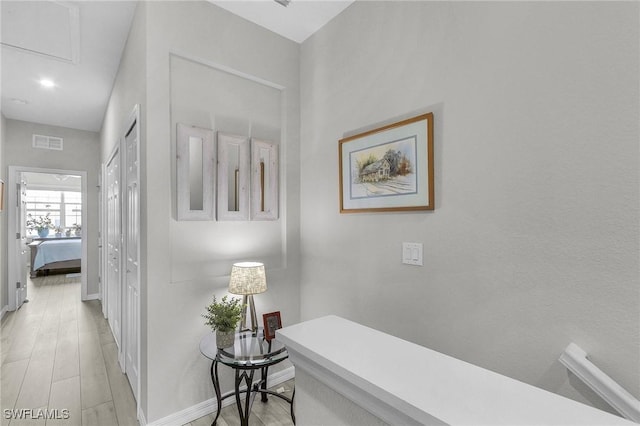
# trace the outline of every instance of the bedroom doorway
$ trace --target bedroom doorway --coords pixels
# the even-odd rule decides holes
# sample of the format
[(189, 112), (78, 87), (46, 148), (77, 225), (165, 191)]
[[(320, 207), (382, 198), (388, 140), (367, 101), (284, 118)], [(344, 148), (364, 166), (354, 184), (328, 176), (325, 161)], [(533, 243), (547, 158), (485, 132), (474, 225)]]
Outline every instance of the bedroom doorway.
[[(87, 195), (86, 172), (82, 171), (37, 168), (20, 166), (9, 166), (8, 205), (13, 207), (8, 209), (8, 235), (15, 235), (15, 238), (8, 238), (8, 309), (13, 312), (28, 300), (27, 287), (28, 275), (34, 276), (41, 270), (51, 271), (67, 267), (70, 272), (80, 266), (81, 300), (88, 300), (86, 227), (87, 219)], [(58, 246), (55, 251), (48, 252), (44, 250), (44, 244)], [(46, 264), (41, 264), (44, 252), (48, 257)], [(34, 261), (35, 255), (42, 249), (36, 264)], [(39, 224), (42, 231), (39, 235), (37, 229)]]

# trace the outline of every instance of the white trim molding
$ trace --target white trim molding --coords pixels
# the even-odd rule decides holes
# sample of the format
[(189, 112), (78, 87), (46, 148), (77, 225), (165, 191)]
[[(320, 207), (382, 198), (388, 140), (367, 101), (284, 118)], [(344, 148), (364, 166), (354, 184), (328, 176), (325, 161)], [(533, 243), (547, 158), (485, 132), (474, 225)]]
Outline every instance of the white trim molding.
[(99, 293), (91, 293), (93, 294), (88, 294), (84, 300), (86, 301), (91, 300), (101, 300), (101, 294)]
[(560, 357), (559, 360), (564, 366), (586, 384), (612, 407), (627, 419), (640, 423), (640, 401), (633, 396), (609, 376), (592, 363), (588, 358), (586, 352), (574, 343), (570, 343)]
[[(87, 224), (88, 211), (88, 184), (87, 171), (75, 170), (42, 168), (25, 166), (8, 166), (8, 189), (8, 205), (17, 205), (18, 201), (17, 191), (15, 189), (22, 172), (40, 173), (62, 175), (75, 175), (81, 177), (82, 210), (81, 215), (82, 224)], [(15, 283), (20, 281), (17, 262), (16, 238), (7, 238), (7, 270), (8, 278), (7, 282), (8, 300), (8, 311), (16, 311), (17, 305), (15, 294)], [(83, 226), (81, 239), (82, 245), (81, 268), (81, 300), (88, 300), (88, 275), (87, 271), (88, 253), (88, 233), (87, 226)], [(16, 209), (7, 209), (8, 213), (7, 235), (15, 235), (18, 227), (18, 221)]]

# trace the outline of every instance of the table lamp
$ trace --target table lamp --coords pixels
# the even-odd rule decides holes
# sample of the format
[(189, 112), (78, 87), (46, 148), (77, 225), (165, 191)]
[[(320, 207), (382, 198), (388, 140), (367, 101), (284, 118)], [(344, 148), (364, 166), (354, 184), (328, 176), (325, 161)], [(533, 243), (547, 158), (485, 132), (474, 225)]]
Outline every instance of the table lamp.
[[(242, 262), (235, 263), (232, 267), (228, 291), (233, 294), (243, 295), (243, 300), (244, 310), (242, 316), (240, 327), (240, 331), (251, 331), (256, 334), (258, 328), (257, 319), (253, 297), (254, 294), (262, 293), (267, 290), (266, 278), (264, 264), (257, 262)], [(251, 328), (247, 328), (247, 308), (249, 309), (251, 318)]]

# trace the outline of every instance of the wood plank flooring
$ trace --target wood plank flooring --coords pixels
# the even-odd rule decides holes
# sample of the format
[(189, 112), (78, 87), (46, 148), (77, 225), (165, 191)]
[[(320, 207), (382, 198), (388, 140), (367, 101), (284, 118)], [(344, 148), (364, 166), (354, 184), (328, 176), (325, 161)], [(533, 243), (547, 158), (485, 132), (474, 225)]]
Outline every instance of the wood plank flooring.
[[(100, 301), (80, 302), (80, 277), (67, 278), (64, 274), (30, 279), (28, 283), (28, 301), (19, 311), (7, 313), (2, 321), (0, 339), (1, 366), (0, 379), (0, 425), (13, 426), (33, 425), (42, 426), (137, 426), (135, 401), (125, 375), (121, 373), (117, 360), (117, 348), (107, 322), (102, 316)], [(249, 422), (251, 426), (292, 426), (288, 404), (277, 397), (270, 397), (266, 405), (256, 399)], [(41, 409), (58, 410), (59, 417), (65, 417), (63, 410), (68, 410), (68, 418), (52, 419), (6, 419), (4, 409)], [(222, 409), (217, 424), (221, 426), (240, 425), (237, 409), (234, 404)], [(209, 426), (215, 417), (211, 413), (184, 426)], [(294, 384), (291, 380), (276, 386), (285, 388), (285, 395), (291, 397)]]
[[(262, 403), (259, 396), (256, 396), (249, 419), (250, 426), (289, 426), (294, 425), (290, 416), (290, 405), (281, 399), (270, 395), (268, 403)], [(217, 421), (217, 426), (235, 426), (240, 425), (239, 415), (235, 403), (226, 407), (222, 408), (220, 416)], [(183, 426), (210, 426), (216, 414), (214, 413), (196, 420)], [(294, 387), (294, 379), (288, 381), (272, 387), (272, 391), (279, 388), (284, 388), (284, 395), (291, 398)]]
[[(1, 376), (0, 394), (2, 413), (1, 425), (19, 426), (23, 425), (136, 426), (136, 404), (126, 378), (121, 372), (117, 362), (117, 348), (107, 322), (102, 315), (100, 301), (81, 302), (79, 277), (68, 278), (62, 274), (30, 279), (28, 283), (28, 301), (18, 311), (7, 313), (2, 321), (0, 342), (1, 350)], [(47, 419), (31, 414), (32, 419), (6, 419), (4, 409), (39, 409), (58, 410), (57, 418)]]

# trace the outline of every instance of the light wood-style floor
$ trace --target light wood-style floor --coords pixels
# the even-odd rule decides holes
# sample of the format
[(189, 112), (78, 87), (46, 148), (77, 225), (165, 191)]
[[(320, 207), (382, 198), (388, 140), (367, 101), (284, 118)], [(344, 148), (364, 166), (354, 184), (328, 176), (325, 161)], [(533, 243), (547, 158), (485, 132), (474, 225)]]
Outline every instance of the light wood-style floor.
[[(2, 424), (14, 426), (22, 425), (133, 426), (138, 425), (136, 418), (136, 404), (126, 377), (122, 374), (117, 361), (117, 348), (107, 322), (104, 318), (99, 301), (81, 302), (80, 277), (68, 278), (64, 275), (32, 278), (28, 284), (28, 301), (17, 311), (6, 314), (1, 326), (1, 392)], [(55, 410), (69, 410), (68, 419), (48, 419), (12, 420), (5, 418), (5, 409), (42, 409)]]
[[(289, 404), (277, 397), (269, 396), (269, 401), (266, 403), (262, 403), (259, 396), (256, 396), (249, 419), (250, 426), (288, 426), (293, 425), (290, 415), (290, 408)], [(217, 421), (217, 426), (233, 426), (240, 425), (239, 415), (235, 403), (226, 407), (222, 408), (220, 416)], [(194, 421), (184, 426), (207, 426), (211, 425), (216, 413), (214, 413)], [(283, 388), (285, 390), (284, 395), (290, 398), (294, 387), (294, 379), (288, 381), (275, 386), (271, 389)]]
[[(8, 312), (2, 320), (0, 346), (1, 357), (0, 388), (0, 424), (8, 426), (36, 425), (41, 426), (137, 426), (135, 401), (125, 375), (122, 374), (117, 360), (117, 347), (98, 301), (81, 302), (79, 277), (67, 278), (64, 274), (30, 279), (28, 285), (28, 301), (17, 312)], [(250, 426), (271, 426), (292, 425), (288, 403), (271, 396), (265, 405), (256, 398), (250, 418)], [(13, 420), (5, 418), (5, 409), (30, 409), (69, 410), (68, 419), (50, 419)], [(240, 425), (237, 409), (234, 404), (222, 409), (217, 424), (221, 426)], [(209, 415), (187, 424), (191, 426), (211, 425), (214, 416)], [(292, 380), (274, 387), (286, 389), (285, 395), (291, 397), (294, 384)]]

